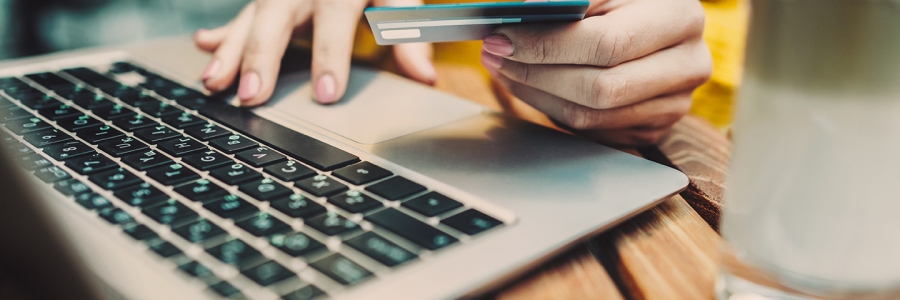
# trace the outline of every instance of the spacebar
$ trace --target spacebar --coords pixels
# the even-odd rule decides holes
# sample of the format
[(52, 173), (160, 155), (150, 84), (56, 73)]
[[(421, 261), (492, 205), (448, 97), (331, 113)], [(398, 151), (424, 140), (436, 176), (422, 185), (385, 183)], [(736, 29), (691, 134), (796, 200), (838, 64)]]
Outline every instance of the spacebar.
[(256, 115), (248, 109), (236, 107), (223, 103), (211, 103), (199, 109), (201, 114), (228, 126), (237, 131), (256, 139), (260, 142), (283, 152), (318, 169), (325, 170), (331, 170), (357, 162), (359, 158), (335, 147), (283, 126)]

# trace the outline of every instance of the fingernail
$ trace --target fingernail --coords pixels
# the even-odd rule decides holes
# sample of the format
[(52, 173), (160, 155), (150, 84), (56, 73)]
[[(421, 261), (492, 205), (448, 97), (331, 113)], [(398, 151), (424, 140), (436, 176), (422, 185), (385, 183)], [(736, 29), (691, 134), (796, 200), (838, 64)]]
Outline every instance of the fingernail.
[(203, 73), (203, 74), (201, 79), (204, 81), (210, 78), (217, 73), (221, 66), (221, 64), (219, 60), (218, 59), (214, 59), (208, 66)]
[(238, 95), (242, 102), (245, 102), (253, 98), (258, 94), (261, 84), (259, 76), (256, 72), (248, 72), (242, 76), (238, 91)]
[(315, 88), (316, 99), (319, 103), (326, 104), (333, 103), (337, 101), (336, 96), (336, 82), (334, 78), (331, 74), (325, 74), (320, 76), (316, 83), (316, 90)]
[(507, 37), (498, 34), (494, 34), (487, 37), (483, 40), (483, 49), (492, 54), (500, 56), (511, 56), (514, 50), (510, 41)]
[(496, 75), (497, 71), (502, 65), (502, 58), (487, 52), (483, 50), (481, 53), (481, 61), (486, 70), (492, 75)]

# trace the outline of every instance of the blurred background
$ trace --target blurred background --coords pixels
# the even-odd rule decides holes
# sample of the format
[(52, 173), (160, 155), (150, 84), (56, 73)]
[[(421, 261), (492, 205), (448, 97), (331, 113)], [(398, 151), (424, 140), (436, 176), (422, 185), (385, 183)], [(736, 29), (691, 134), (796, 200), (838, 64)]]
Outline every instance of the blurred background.
[(249, 0), (0, 0), (0, 59), (5, 59), (100, 45), (130, 43), (157, 37), (177, 35), (187, 35), (201, 28), (211, 28), (226, 24)]

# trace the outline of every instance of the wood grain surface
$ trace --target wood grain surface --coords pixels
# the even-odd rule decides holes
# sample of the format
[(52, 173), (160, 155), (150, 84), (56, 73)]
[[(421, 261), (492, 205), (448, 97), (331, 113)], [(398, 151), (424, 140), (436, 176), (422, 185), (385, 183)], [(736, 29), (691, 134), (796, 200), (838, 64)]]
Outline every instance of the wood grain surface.
[[(592, 237), (580, 245), (529, 273), (494, 295), (500, 299), (712, 299), (718, 266), (719, 247), (721, 240), (716, 231), (723, 192), (730, 143), (728, 139), (709, 124), (695, 116), (687, 116), (677, 124), (671, 133), (656, 147), (623, 150), (682, 170), (691, 180), (690, 188), (659, 205), (597, 236)], [(439, 77), (437, 88), (536, 123), (556, 128), (547, 117), (484, 79), (479, 70), (469, 67), (437, 63)]]

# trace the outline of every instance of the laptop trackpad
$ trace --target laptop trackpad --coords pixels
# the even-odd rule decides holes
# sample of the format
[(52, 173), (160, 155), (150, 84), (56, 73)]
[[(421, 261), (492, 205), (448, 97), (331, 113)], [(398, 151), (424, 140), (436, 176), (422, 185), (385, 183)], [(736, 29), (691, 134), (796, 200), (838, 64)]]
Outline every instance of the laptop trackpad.
[(374, 144), (479, 114), (483, 109), (479, 106), (389, 73), (355, 66), (351, 71), (351, 76), (349, 86), (342, 100), (334, 105), (320, 105), (312, 99), (313, 91), (309, 72), (300, 72), (285, 74), (280, 77), (274, 93), (269, 103), (254, 110), (261, 113), (272, 114), (311, 124), (362, 144)]

